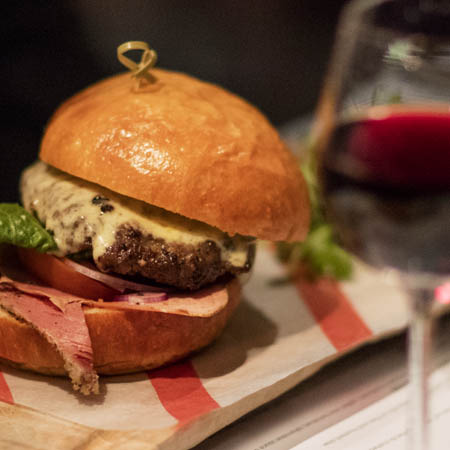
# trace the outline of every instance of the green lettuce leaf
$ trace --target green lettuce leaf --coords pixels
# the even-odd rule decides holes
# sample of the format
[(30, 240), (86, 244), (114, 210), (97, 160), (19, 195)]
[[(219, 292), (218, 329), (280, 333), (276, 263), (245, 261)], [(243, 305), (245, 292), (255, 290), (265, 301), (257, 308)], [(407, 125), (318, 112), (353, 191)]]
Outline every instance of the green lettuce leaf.
[(18, 204), (6, 203), (0, 203), (0, 243), (10, 244), (22, 247), (35, 249), (40, 252), (44, 253), (57, 248), (55, 241), (49, 232), (45, 230), (37, 219)]
[(330, 276), (339, 280), (349, 278), (352, 271), (352, 263), (349, 254), (334, 242), (331, 226), (327, 224), (322, 224), (311, 231), (307, 240), (301, 245), (301, 259), (306, 262), (314, 274)]
[(306, 159), (301, 168), (302, 172), (307, 183), (311, 207), (311, 219), (310, 230), (306, 239), (302, 242), (288, 243), (282, 242), (277, 245), (277, 252), (280, 259), (294, 268), (300, 264), (306, 265), (313, 276), (328, 276), (340, 280), (346, 279), (350, 278), (352, 271), (352, 260), (350, 255), (337, 244), (331, 225), (326, 220), (317, 177), (317, 166), (314, 152), (310, 149)]

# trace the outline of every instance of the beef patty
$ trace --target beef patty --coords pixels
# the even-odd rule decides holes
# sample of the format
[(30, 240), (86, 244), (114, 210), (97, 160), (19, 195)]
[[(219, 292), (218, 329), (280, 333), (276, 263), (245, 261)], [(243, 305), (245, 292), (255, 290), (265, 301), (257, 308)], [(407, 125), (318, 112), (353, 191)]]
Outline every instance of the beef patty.
[(206, 284), (213, 282), (218, 278), (226, 274), (238, 274), (246, 272), (250, 269), (253, 263), (255, 251), (255, 244), (248, 246), (247, 259), (245, 265), (241, 267), (233, 266), (227, 261), (221, 260), (221, 249), (214, 241), (206, 241), (196, 245), (176, 243), (167, 243), (162, 239), (156, 239), (151, 235), (144, 235), (141, 231), (125, 224), (116, 231), (116, 240), (96, 262), (101, 271), (114, 272), (125, 275), (142, 275), (158, 282), (184, 289), (195, 290)]

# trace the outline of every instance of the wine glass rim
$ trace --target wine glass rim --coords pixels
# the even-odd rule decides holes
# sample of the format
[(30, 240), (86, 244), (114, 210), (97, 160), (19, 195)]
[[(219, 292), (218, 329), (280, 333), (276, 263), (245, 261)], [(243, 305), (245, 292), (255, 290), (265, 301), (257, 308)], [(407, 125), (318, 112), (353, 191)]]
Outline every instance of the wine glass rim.
[(366, 106), (366, 104), (356, 105), (352, 108), (347, 108), (343, 110), (339, 116), (339, 123), (344, 124), (354, 122), (356, 118), (360, 117), (365, 119), (376, 120), (382, 120), (394, 114), (399, 114), (407, 116), (423, 115), (427, 113), (431, 114), (435, 117), (448, 117), (450, 110), (450, 104), (445, 102), (431, 101), (424, 105), (424, 103), (418, 101), (396, 104), (388, 104), (390, 103)]

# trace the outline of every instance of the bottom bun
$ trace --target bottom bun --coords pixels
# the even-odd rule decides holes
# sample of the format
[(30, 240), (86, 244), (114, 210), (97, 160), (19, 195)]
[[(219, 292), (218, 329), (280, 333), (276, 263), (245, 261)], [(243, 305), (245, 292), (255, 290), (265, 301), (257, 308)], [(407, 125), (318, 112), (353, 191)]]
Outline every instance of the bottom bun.
[[(95, 370), (100, 374), (108, 375), (130, 373), (155, 368), (182, 358), (208, 345), (221, 333), (233, 311), (239, 302), (240, 294), (240, 282), (234, 278), (227, 286), (228, 302), (225, 307), (210, 317), (201, 317), (153, 311), (117, 310), (88, 307), (84, 308), (86, 321), (92, 343)], [(13, 366), (48, 375), (66, 375), (62, 358), (54, 346), (29, 324), (17, 319), (7, 312), (0, 308), (0, 359)]]

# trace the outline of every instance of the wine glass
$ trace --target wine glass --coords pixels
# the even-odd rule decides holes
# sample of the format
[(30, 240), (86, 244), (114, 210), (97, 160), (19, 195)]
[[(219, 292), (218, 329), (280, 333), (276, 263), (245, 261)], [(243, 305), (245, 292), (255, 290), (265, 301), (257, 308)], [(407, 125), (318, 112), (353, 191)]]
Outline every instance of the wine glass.
[(399, 272), (410, 298), (409, 354), (410, 398), (409, 448), (426, 449), (428, 444), (427, 376), (431, 341), (431, 311), (434, 289), (450, 275), (450, 2), (446, 0), (364, 0), (351, 3), (342, 16), (329, 72), (326, 78), (313, 133), (318, 152), (319, 174), (328, 217), (343, 245), (363, 260), (374, 266), (393, 269)]

